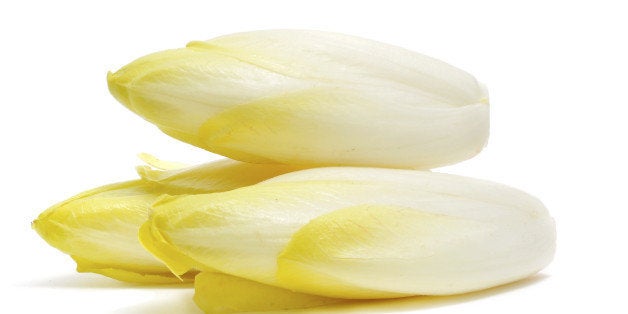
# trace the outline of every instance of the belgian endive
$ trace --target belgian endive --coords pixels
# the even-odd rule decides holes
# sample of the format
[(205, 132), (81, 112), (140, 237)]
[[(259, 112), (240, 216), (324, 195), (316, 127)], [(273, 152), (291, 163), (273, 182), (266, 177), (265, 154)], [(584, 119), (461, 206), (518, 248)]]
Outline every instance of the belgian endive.
[(444, 62), (395, 46), (341, 34), (299, 30), (269, 30), (233, 34), (206, 41), (191, 42), (184, 48), (164, 51), (141, 57), (108, 76), (109, 89), (118, 101), (174, 138), (234, 159), (257, 163), (278, 163), (300, 165), (341, 165), (427, 169), (468, 159), (481, 151), (487, 139), (489, 127), (489, 105), (486, 91), (473, 76)]
[(158, 260), (143, 249), (137, 238), (139, 229), (148, 217), (151, 204), (162, 194), (176, 195), (225, 191), (256, 183), (263, 180), (296, 169), (288, 166), (247, 164), (230, 160), (223, 160), (190, 167), (181, 167), (156, 160), (148, 155), (144, 157), (154, 167), (144, 166), (137, 167), (142, 179), (106, 185), (77, 195), (46, 210), (31, 224), (42, 238), (52, 246), (69, 255), (76, 261), (78, 272), (93, 272), (124, 281), (150, 283), (177, 283), (184, 279), (192, 279), (195, 272), (176, 277)]
[(279, 176), (258, 184), (221, 193), (162, 197), (153, 206), (151, 217), (140, 229), (140, 240), (147, 249), (163, 260), (175, 274), (184, 274), (192, 269), (226, 274), (297, 292), (335, 298), (362, 299), (397, 297), (411, 295), (443, 295), (463, 293), (495, 286), (518, 280), (536, 273), (551, 261), (555, 247), (555, 228), (553, 220), (539, 200), (521, 191), (499, 184), (452, 175), (420, 171), (370, 168), (332, 167), (298, 171)]

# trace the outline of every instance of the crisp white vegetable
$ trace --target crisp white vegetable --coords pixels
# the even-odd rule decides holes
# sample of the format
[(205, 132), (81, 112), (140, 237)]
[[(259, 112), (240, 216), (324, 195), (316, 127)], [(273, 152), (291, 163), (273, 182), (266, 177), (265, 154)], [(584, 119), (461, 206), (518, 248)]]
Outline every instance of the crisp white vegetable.
[(411, 295), (443, 295), (461, 293), (487, 288), (521, 279), (537, 272), (551, 261), (555, 246), (555, 231), (554, 222), (540, 201), (524, 192), (499, 184), (457, 176), (423, 171), (344, 167), (308, 169), (283, 175), (255, 185), (221, 193), (199, 195), (164, 197), (154, 204), (150, 220), (141, 227), (140, 239), (147, 249), (164, 261), (173, 272), (182, 274), (192, 269), (216, 271), (300, 292), (338, 298), (384, 298)]
[(488, 96), (483, 87), (469, 74), (441, 61), (391, 45), (341, 34), (313, 31), (289, 30), (274, 30), (233, 34), (202, 42), (191, 42), (186, 48), (163, 51), (143, 57), (108, 75), (109, 90), (120, 102), (173, 137), (213, 152), (239, 160), (258, 163), (282, 163), (296, 165), (345, 165), (427, 169), (457, 162), (472, 157), (482, 149), (488, 137), (489, 121)]

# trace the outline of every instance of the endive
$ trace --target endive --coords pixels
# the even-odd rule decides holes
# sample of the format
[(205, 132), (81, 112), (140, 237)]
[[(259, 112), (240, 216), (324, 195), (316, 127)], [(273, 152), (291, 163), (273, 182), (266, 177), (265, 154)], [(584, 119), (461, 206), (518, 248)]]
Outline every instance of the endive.
[[(94, 272), (120, 280), (133, 282), (158, 283), (181, 282), (158, 260), (144, 250), (137, 239), (138, 230), (148, 217), (151, 204), (162, 194), (188, 194), (224, 191), (256, 183), (263, 180), (296, 169), (288, 166), (247, 164), (230, 160), (222, 160), (192, 167), (184, 167), (155, 160), (148, 155), (143, 158), (152, 164), (153, 168), (146, 166), (137, 167), (142, 179), (103, 186), (77, 195), (46, 210), (31, 225), (50, 245), (70, 255), (76, 262), (78, 272)], [(193, 279), (194, 272), (180, 277), (184, 279)], [(155, 166), (169, 169), (154, 169)]]
[(303, 170), (276, 177), (258, 184), (222, 193), (162, 197), (154, 204), (150, 219), (140, 229), (140, 240), (147, 249), (163, 259), (174, 273), (183, 274), (192, 269), (216, 271), (262, 283), (310, 294), (339, 298), (385, 298), (412, 295), (444, 295), (468, 292), (514, 281), (536, 273), (551, 261), (555, 246), (555, 231), (554, 222), (541, 202), (524, 192), (498, 184), (464, 177), (423, 171), (345, 167)]
[(299, 30), (270, 30), (233, 34), (206, 41), (191, 42), (184, 48), (164, 51), (145, 56), (108, 75), (109, 89), (115, 98), (134, 112), (157, 126), (170, 136), (216, 153), (238, 160), (259, 163), (278, 163), (302, 165), (344, 165), (427, 169), (457, 162), (472, 157), (482, 149), (487, 139), (489, 126), (488, 94), (473, 76), (444, 62), (394, 46), (342, 34)]

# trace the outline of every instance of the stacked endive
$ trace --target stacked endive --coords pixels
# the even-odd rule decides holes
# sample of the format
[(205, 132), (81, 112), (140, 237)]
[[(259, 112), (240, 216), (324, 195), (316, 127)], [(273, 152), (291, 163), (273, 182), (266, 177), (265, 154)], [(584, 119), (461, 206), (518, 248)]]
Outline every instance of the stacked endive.
[(555, 223), (539, 200), (519, 190), (490, 182), (425, 170), (474, 157), (486, 143), (490, 123), (487, 90), (469, 74), (443, 62), (397, 47), (347, 35), (315, 31), (273, 30), (229, 35), (142, 57), (107, 76), (110, 92), (125, 106), (176, 139), (230, 158), (195, 166), (185, 166), (142, 155), (148, 165), (137, 167), (140, 179), (108, 185), (79, 194), (44, 211), (32, 225), (48, 243), (73, 257), (80, 272), (94, 272), (120, 280), (143, 283), (174, 283), (195, 280), (195, 302), (207, 313), (270, 311), (318, 306), (351, 300), (393, 298), (416, 295), (446, 295), (470, 292), (519, 280), (538, 272), (551, 261), (555, 248)]

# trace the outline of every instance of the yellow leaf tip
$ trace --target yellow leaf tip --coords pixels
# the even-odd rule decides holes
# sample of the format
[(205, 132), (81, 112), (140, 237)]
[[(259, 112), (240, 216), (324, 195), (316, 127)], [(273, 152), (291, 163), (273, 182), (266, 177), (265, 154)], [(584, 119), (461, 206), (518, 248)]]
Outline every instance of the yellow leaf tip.
[(128, 89), (122, 84), (119, 79), (119, 75), (118, 75), (110, 71), (107, 74), (107, 80), (108, 88), (110, 92), (114, 97), (118, 101), (126, 106), (130, 106), (130, 101), (128, 93)]

